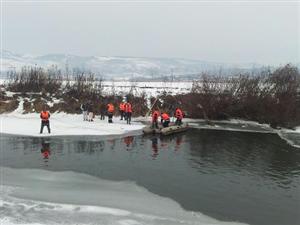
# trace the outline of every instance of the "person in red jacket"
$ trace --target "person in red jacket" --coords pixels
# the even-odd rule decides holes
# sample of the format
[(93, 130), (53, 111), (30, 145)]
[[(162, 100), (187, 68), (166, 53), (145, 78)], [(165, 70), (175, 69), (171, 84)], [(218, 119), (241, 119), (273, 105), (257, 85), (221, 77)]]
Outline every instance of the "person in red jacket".
[(110, 103), (107, 105), (108, 118), (108, 122), (110, 123), (114, 122), (112, 121), (114, 110), (114, 105)]
[(161, 122), (164, 128), (169, 126), (170, 120), (170, 119), (169, 115), (165, 112), (161, 115)]
[(182, 110), (180, 108), (176, 108), (175, 113), (176, 120), (175, 125), (181, 126), (180, 125), (182, 124), (183, 114)]
[(125, 102), (125, 112), (127, 124), (131, 124), (132, 109), (132, 107), (131, 103), (127, 102), (126, 104)]
[(156, 109), (155, 109), (152, 114), (152, 126), (153, 130), (154, 128), (158, 129), (159, 128), (158, 125), (158, 117), (160, 116), (160, 112)]
[(45, 126), (47, 126), (48, 131), (49, 135), (51, 133), (50, 128), (50, 121), (49, 123), (50, 114), (46, 109), (45, 105), (43, 108), (43, 110), (40, 114), (41, 122), (40, 134), (44, 133), (43, 132), (44, 125)]
[(119, 120), (123, 120), (123, 119), (125, 115), (125, 103), (126, 102), (122, 101), (119, 106), (119, 108), (121, 119)]

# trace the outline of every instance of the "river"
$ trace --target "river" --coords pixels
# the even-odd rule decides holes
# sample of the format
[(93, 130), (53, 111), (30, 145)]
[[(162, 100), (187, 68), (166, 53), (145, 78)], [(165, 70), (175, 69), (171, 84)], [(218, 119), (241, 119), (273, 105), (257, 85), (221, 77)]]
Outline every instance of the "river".
[[(38, 169), (38, 171), (71, 171), (90, 175), (99, 179), (122, 182), (130, 181), (161, 197), (165, 197), (174, 200), (186, 211), (198, 212), (221, 221), (233, 221), (256, 225), (293, 225), (300, 224), (300, 149), (291, 146), (274, 134), (209, 130), (192, 129), (187, 132), (167, 137), (137, 135), (124, 137), (100, 137), (92, 136), (88, 137), (80, 136), (41, 138), (1, 135), (1, 168), (26, 169)], [(4, 216), (9, 216), (11, 212), (2, 207)], [(8, 183), (17, 183), (10, 177)], [(6, 183), (5, 176), (2, 176), (2, 183)], [(43, 195), (47, 195), (46, 191)]]

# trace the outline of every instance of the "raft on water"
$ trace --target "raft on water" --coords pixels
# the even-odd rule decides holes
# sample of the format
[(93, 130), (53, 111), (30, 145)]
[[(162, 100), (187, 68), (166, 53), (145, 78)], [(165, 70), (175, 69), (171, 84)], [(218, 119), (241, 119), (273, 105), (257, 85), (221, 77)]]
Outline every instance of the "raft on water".
[(167, 135), (171, 134), (185, 131), (189, 129), (189, 127), (187, 123), (183, 123), (183, 124), (179, 126), (180, 125), (172, 125), (168, 127), (164, 128), (155, 129), (150, 126), (143, 128), (143, 133), (146, 134), (158, 134)]

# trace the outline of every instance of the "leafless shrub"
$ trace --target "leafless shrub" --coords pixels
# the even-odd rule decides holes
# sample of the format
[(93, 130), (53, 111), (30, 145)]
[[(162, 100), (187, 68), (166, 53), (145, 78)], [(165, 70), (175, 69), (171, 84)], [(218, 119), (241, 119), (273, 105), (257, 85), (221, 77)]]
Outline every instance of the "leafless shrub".
[(54, 67), (46, 71), (39, 67), (23, 67), (20, 72), (13, 71), (8, 73), (8, 90), (16, 92), (20, 92), (24, 93), (29, 92), (44, 92), (52, 94), (58, 91), (62, 84), (63, 80), (60, 70)]
[(300, 124), (300, 77), (298, 69), (290, 65), (279, 68), (273, 72), (268, 71), (264, 71), (260, 74), (256, 76), (245, 74), (233, 77), (207, 76), (204, 74), (198, 81), (194, 81), (191, 94), (177, 96), (182, 101), (182, 107), (188, 111), (191, 117), (202, 118), (206, 115), (210, 119), (216, 119), (239, 118), (258, 121), (262, 123), (268, 123), (275, 127), (280, 126), (289, 127), (293, 127)]

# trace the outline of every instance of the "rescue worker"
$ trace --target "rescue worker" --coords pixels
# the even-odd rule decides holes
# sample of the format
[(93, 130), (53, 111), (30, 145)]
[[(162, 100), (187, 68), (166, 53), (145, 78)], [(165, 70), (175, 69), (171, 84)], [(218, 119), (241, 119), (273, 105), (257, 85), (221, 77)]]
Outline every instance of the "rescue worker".
[(93, 110), (93, 106), (92, 102), (89, 102), (88, 107), (87, 105), (88, 115), (88, 121), (91, 122), (93, 121), (94, 115)]
[(82, 109), (83, 115), (83, 121), (87, 121), (88, 119), (88, 115), (87, 104), (86, 103), (82, 103), (80, 107), (81, 111)]
[(107, 105), (108, 120), (109, 124), (110, 123), (114, 122), (112, 121), (114, 110), (114, 105), (110, 103)]
[(183, 114), (182, 110), (180, 108), (176, 108), (175, 113), (176, 120), (175, 125), (181, 126), (180, 125), (182, 124)]
[(131, 124), (132, 109), (132, 107), (131, 103), (127, 102), (126, 104), (125, 102), (125, 112), (127, 124)]
[(159, 128), (158, 125), (158, 117), (160, 116), (160, 112), (156, 109), (155, 109), (152, 114), (152, 126), (153, 130), (154, 128), (158, 129)]
[(121, 119), (119, 120), (123, 120), (123, 118), (126, 119), (124, 118), (125, 114), (125, 103), (126, 102), (122, 101), (119, 106), (119, 108)]
[(169, 126), (170, 120), (170, 119), (169, 115), (165, 112), (161, 115), (161, 122), (164, 128)]
[(100, 106), (100, 120), (105, 120), (105, 114), (106, 112), (105, 103), (101, 103)]
[(43, 110), (40, 114), (41, 121), (41, 125), (40, 134), (44, 133), (43, 132), (44, 125), (45, 126), (47, 126), (49, 135), (50, 133), (50, 121), (49, 123), (50, 114), (46, 109), (46, 105), (45, 107), (44, 105)]

